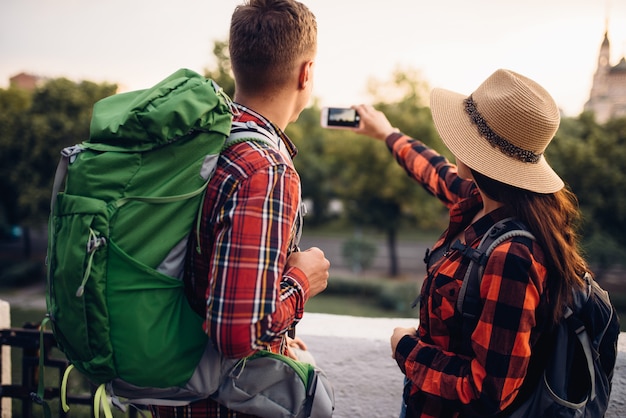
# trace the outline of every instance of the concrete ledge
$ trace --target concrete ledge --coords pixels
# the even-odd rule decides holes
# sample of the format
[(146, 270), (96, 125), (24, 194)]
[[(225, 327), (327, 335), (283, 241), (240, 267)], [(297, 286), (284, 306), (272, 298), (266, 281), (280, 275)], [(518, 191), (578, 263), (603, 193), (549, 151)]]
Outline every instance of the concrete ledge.
[[(354, 418), (358, 417), (397, 418), (400, 410), (403, 376), (392, 357), (389, 340), (393, 329), (398, 326), (416, 326), (417, 319), (402, 318), (398, 319), (368, 318), (307, 313), (297, 328), (297, 335), (303, 339), (314, 356), (318, 365), (325, 371), (334, 386), (336, 401), (336, 411), (333, 418)], [(619, 340), (619, 352), (613, 382), (611, 401), (605, 418), (617, 418), (624, 417), (626, 394), (626, 335), (622, 333)]]
[[(335, 389), (336, 407), (334, 418), (395, 418), (399, 415), (403, 380), (403, 376), (391, 356), (389, 338), (393, 329), (398, 326), (416, 326), (417, 320), (413, 318), (368, 318), (322, 314), (307, 313), (297, 328), (297, 335), (303, 339), (319, 365), (329, 377)], [(610, 405), (605, 418), (622, 418), (626, 409), (626, 336), (623, 332), (619, 341), (619, 352), (613, 382), (613, 389)], [(9, 347), (2, 347), (1, 360), (2, 384), (10, 384), (11, 366)], [(10, 327), (9, 303), (0, 299), (0, 328)], [(11, 418), (11, 399), (2, 399), (0, 418)]]

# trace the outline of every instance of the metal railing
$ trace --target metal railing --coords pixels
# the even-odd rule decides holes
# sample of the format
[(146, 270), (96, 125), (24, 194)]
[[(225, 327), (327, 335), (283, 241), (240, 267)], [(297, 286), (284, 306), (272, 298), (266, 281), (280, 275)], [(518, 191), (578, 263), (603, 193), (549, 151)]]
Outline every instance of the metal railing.
[[(36, 403), (40, 402), (36, 396), (40, 377), (39, 362), (39, 357), (42, 352), (44, 368), (49, 369), (58, 369), (58, 382), (53, 386), (44, 386), (44, 400), (49, 400), (60, 397), (60, 390), (62, 377), (70, 363), (64, 358), (53, 357), (52, 352), (56, 345), (56, 341), (51, 331), (43, 331), (43, 347), (40, 347), (40, 329), (36, 326), (27, 324), (24, 328), (12, 328), (0, 330), (0, 345), (7, 345), (13, 349), (21, 349), (21, 383), (4, 384), (0, 386), (0, 397), (5, 397), (21, 400), (21, 417), (26, 418), (33, 417), (33, 408)], [(92, 395), (67, 395), (68, 403), (77, 404), (92, 405)], [(58, 417), (67, 417), (59, 401)]]

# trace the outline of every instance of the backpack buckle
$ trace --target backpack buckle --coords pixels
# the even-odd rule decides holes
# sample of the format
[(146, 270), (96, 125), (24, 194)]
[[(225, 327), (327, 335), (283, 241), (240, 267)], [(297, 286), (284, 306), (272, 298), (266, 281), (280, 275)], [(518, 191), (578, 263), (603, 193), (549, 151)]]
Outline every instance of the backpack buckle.
[(61, 151), (61, 155), (64, 157), (68, 158), (69, 163), (72, 164), (75, 160), (77, 155), (83, 151), (84, 151), (84, 147), (81, 145), (74, 145), (65, 148)]
[(106, 245), (106, 238), (102, 237), (98, 237), (94, 235), (95, 236), (91, 236), (87, 243), (87, 250), (88, 254), (89, 254), (93, 252), (99, 248), (105, 245)]
[(473, 261), (482, 265), (486, 262), (486, 258), (484, 253), (471, 247), (470, 245), (466, 245), (462, 244), (460, 240), (456, 240), (451, 247), (452, 249), (460, 251), (463, 256), (469, 258)]

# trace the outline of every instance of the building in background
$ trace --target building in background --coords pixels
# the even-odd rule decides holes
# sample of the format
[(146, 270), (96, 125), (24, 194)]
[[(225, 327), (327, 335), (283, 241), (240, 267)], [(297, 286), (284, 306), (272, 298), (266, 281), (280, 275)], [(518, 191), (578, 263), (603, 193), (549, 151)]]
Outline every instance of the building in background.
[(44, 80), (42, 77), (22, 72), (14, 76), (9, 79), (10, 86), (20, 88), (26, 90), (32, 91), (41, 84)]
[(612, 66), (610, 59), (610, 44), (607, 30), (600, 48), (596, 71), (593, 78), (593, 82), (589, 99), (584, 106), (584, 110), (594, 112), (597, 123), (604, 123), (610, 119), (617, 117), (626, 117), (626, 60), (623, 56), (617, 65)]

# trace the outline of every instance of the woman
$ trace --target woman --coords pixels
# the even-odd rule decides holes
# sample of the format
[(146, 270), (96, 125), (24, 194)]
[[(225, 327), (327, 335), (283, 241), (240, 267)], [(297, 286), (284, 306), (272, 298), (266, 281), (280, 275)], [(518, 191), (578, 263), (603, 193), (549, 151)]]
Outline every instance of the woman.
[[(560, 119), (559, 110), (548, 92), (532, 80), (508, 70), (497, 70), (469, 96), (435, 88), (431, 96), (431, 111), (437, 131), (456, 159), (456, 166), (422, 143), (397, 132), (382, 113), (364, 105), (355, 107), (362, 118), (357, 132), (384, 141), (406, 172), (449, 208), (449, 226), (432, 248), (427, 275), (420, 296), (420, 322), (418, 328), (396, 328), (391, 338), (392, 354), (406, 378), (403, 415), (414, 417), (448, 417), (489, 416), (509, 408), (519, 393), (522, 399), (526, 388), (536, 382), (524, 382), (532, 355), (540, 350), (541, 335), (562, 316), (562, 307), (571, 297), (571, 288), (583, 285), (582, 275), (588, 268), (578, 249), (578, 238), (573, 228), (579, 216), (576, 199), (548, 164), (543, 154), (558, 128)], [(462, 345), (460, 315), (455, 310), (456, 300), (469, 261), (451, 245), (457, 241), (475, 248), (486, 231), (497, 222), (512, 216), (526, 225), (536, 238), (514, 237), (499, 245), (491, 255), (485, 268), (480, 290), (483, 309), (471, 340), (471, 355), (460, 354)]]

